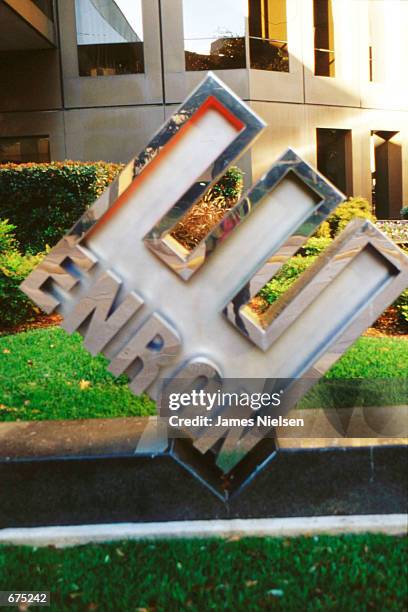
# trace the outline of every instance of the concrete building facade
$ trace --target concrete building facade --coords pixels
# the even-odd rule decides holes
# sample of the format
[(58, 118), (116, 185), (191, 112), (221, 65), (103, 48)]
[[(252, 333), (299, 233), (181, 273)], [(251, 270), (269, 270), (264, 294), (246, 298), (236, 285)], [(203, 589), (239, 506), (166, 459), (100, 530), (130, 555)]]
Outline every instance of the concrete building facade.
[(349, 195), (360, 195), (372, 201), (379, 218), (398, 218), (400, 209), (408, 204), (408, 78), (405, 71), (408, 58), (408, 2), (401, 0), (205, 0), (0, 0), (0, 161), (90, 160), (127, 161), (145, 146), (150, 137), (211, 68), (268, 123), (268, 127), (242, 162), (247, 182), (257, 179), (286, 147), (291, 146)]

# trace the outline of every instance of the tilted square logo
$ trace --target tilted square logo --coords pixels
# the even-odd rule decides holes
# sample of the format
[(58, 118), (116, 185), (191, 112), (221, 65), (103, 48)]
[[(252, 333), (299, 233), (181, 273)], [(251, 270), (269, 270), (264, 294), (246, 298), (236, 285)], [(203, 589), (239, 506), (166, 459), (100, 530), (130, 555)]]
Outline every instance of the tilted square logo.
[[(63, 316), (62, 326), (69, 334), (77, 330), (84, 336), (84, 345), (91, 354), (103, 353), (109, 360), (109, 369), (114, 375), (127, 374), (133, 393), (147, 392), (154, 400), (160, 396), (165, 381), (203, 378), (207, 380), (278, 379), (293, 380), (303, 378), (313, 384), (408, 285), (408, 257), (368, 220), (354, 220), (300, 280), (260, 318), (248, 304), (257, 293), (298, 250), (345, 197), (336, 188), (291, 149), (286, 150), (191, 251), (179, 243), (172, 233), (173, 228), (254, 142), (266, 126), (261, 119), (211, 72), (137, 156), (21, 285), (24, 292), (47, 313), (55, 311)], [(192, 446), (203, 455), (215, 446), (214, 438), (204, 444), (202, 438), (192, 440)], [(246, 446), (246, 454), (259, 450), (259, 439)], [(256, 463), (262, 463), (264, 455), (260, 453)], [(293, 403), (299, 399), (294, 392)]]

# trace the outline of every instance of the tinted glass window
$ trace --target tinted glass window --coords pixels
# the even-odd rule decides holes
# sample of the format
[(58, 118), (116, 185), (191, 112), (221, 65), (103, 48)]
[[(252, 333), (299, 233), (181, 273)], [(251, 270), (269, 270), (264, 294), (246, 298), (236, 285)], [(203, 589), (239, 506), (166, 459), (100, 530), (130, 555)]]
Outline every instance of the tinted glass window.
[(45, 136), (40, 136), (36, 137), (26, 137), (0, 138), (0, 163), (4, 163), (11, 162), (15, 163), (34, 162), (49, 162), (50, 160), (49, 138)]
[(285, 72), (289, 72), (289, 64), (287, 31), (286, 0), (249, 0), (248, 8), (249, 22), (249, 37), (251, 68), (274, 71)]
[(243, 0), (207, 0), (203, 3), (199, 0), (183, 0), (184, 42), (186, 70), (191, 71), (199, 70), (236, 69), (246, 67), (245, 50), (245, 8)]
[(144, 72), (143, 37), (141, 0), (75, 0), (76, 19), (79, 71), (80, 76), (109, 76)]

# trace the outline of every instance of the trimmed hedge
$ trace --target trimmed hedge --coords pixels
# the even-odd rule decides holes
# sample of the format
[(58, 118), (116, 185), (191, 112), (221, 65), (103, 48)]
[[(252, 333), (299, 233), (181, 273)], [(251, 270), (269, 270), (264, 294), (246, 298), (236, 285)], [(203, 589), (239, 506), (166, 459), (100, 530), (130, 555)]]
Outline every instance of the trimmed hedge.
[(46, 164), (8, 164), (0, 165), (0, 219), (8, 219), (16, 228), (16, 238), (24, 252), (37, 253), (44, 250), (47, 245), (53, 246), (78, 219), (84, 211), (104, 190), (117, 175), (123, 166), (104, 162), (84, 162), (65, 161)]
[(10, 164), (0, 165), (0, 328), (9, 328), (34, 318), (39, 311), (34, 305), (19, 289), (19, 285), (41, 260), (47, 248), (55, 244), (77, 220), (88, 206), (98, 197), (121, 170), (121, 165), (102, 162), (91, 162), (87, 163), (66, 161), (47, 164)]

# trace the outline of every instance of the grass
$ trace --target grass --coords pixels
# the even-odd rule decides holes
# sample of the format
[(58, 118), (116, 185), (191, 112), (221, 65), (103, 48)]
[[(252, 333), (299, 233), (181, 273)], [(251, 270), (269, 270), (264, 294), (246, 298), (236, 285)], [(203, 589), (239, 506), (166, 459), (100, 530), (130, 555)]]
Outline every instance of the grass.
[(127, 416), (143, 416), (155, 413), (155, 404), (145, 396), (135, 397), (127, 387), (127, 380), (124, 376), (116, 379), (106, 370), (106, 359), (101, 356), (92, 358), (83, 347), (81, 337), (77, 334), (69, 336), (60, 328), (48, 328), (0, 337), (0, 420), (72, 419), (102, 417)]
[(406, 377), (408, 374), (408, 341), (404, 339), (390, 338), (361, 337), (334, 366), (325, 376), (330, 379), (366, 378), (369, 379), (389, 379)]
[(15, 547), (0, 547), (0, 590), (49, 590), (51, 594), (51, 610), (137, 610), (141, 611), (216, 610), (246, 611), (257, 610), (338, 610), (344, 612), (374, 610), (407, 610), (407, 539), (381, 535), (349, 535), (291, 539), (249, 538), (235, 540), (207, 539), (142, 542), (124, 542), (64, 549)]
[[(29, 331), (0, 337), (0, 421), (58, 419), (69, 419), (128, 416), (143, 416), (155, 413), (155, 404), (145, 396), (136, 397), (128, 390), (125, 376), (115, 379), (106, 369), (106, 360), (101, 356), (93, 359), (82, 346), (82, 341), (79, 335), (68, 336), (61, 328), (54, 327)], [(406, 403), (408, 392), (408, 341), (394, 338), (376, 338), (362, 337), (326, 375), (326, 382), (302, 400), (302, 407), (330, 405), (334, 397), (344, 397), (354, 405), (373, 405)]]

